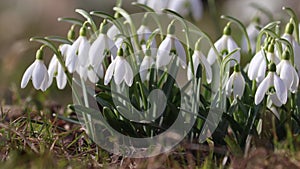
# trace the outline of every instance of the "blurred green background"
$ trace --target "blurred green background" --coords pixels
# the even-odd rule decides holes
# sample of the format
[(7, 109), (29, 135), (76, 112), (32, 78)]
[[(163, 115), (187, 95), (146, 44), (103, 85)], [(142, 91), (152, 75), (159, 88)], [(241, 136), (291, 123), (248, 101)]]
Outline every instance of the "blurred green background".
[[(61, 23), (57, 21), (57, 17), (73, 17), (82, 18), (74, 12), (76, 8), (81, 8), (88, 11), (95, 10), (99, 10), (112, 13), (115, 0), (25, 0), (1, 0), (0, 3), (0, 79), (0, 95), (4, 104), (13, 104), (17, 96), (12, 93), (20, 93), (21, 98), (30, 95), (39, 95), (48, 99), (64, 104), (72, 102), (72, 97), (70, 89), (62, 91), (56, 90), (56, 85), (54, 85), (45, 93), (35, 91), (32, 86), (31, 81), (25, 90), (20, 89), (20, 82), (25, 69), (35, 60), (35, 51), (39, 48), (39, 44), (33, 42), (29, 42), (30, 37), (35, 36), (43, 36), (54, 35), (65, 36), (70, 26), (68, 23)], [(253, 2), (271, 11), (276, 19), (286, 19), (289, 17), (281, 10), (282, 6), (287, 6), (292, 7), (299, 15), (300, 7), (300, 0), (216, 0), (217, 17), (222, 14), (230, 15), (239, 19), (246, 24), (259, 12), (248, 4)], [(209, 12), (208, 2), (204, 0), (204, 17), (200, 22), (196, 23), (199, 27), (210, 35), (214, 40), (220, 36), (220, 28), (217, 28), (215, 23), (219, 23), (218, 20), (212, 18)], [(142, 11), (131, 6), (132, 0), (124, 0), (124, 8), (132, 13)], [(45, 57), (47, 66), (52, 55), (48, 50)], [(263, 14), (263, 22), (267, 21), (265, 16)], [(224, 26), (224, 21), (219, 25)]]

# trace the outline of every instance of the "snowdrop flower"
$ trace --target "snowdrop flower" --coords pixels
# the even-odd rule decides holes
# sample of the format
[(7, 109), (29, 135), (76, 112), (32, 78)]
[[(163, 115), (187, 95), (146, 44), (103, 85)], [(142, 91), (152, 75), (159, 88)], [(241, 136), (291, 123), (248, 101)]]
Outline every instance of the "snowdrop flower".
[[(254, 53), (256, 50), (256, 43), (259, 32), (259, 29), (257, 29), (257, 26), (259, 26), (259, 18), (257, 17), (258, 18), (254, 18), (254, 20), (250, 23), (246, 29), (247, 33), (249, 37), (251, 48), (252, 53)], [(242, 38), (242, 48), (244, 52), (247, 52), (248, 48), (247, 45), (247, 41), (245, 35)]]
[(152, 56), (151, 55), (151, 50), (149, 49), (147, 49), (145, 57), (144, 57), (140, 66), (140, 70), (139, 70), (141, 81), (143, 82), (148, 79), (148, 71), (155, 62)]
[(65, 73), (63, 68), (59, 62), (56, 55), (54, 55), (51, 60), (49, 66), (48, 72), (49, 76), (49, 80), (48, 85), (49, 86), (52, 84), (54, 76), (56, 78), (57, 86), (60, 89), (64, 89), (67, 83), (67, 77)]
[(102, 63), (103, 59), (111, 53), (110, 50), (114, 48), (114, 43), (107, 35), (107, 28), (105, 20), (101, 25), (100, 32), (99, 36), (97, 38), (93, 43), (90, 48), (89, 53), (89, 64), (93, 66), (94, 67), (98, 67), (98, 65)]
[[(224, 28), (223, 35), (220, 39), (216, 41), (214, 45), (219, 53), (220, 53), (224, 56), (223, 57), (227, 55), (223, 55), (223, 54), (225, 50), (227, 52), (225, 53), (230, 53), (235, 50), (239, 48), (238, 47), (236, 43), (231, 36), (231, 29), (229, 24)], [(215, 62), (217, 58), (218, 54), (216, 54), (212, 47), (209, 51), (208, 56), (208, 61), (210, 65), (213, 65)], [(231, 57), (231, 58), (236, 60), (239, 64), (240, 60), (240, 51), (236, 51)], [(234, 66), (235, 62), (233, 61), (231, 61), (230, 65), (233, 66)]]
[(284, 82), (286, 86), (291, 92), (295, 93), (297, 90), (299, 82), (299, 78), (297, 73), (295, 69), (291, 64), (289, 60), (290, 56), (289, 52), (287, 51), (285, 51), (283, 55), (283, 59), (281, 61), (277, 66), (277, 73)]
[(120, 48), (117, 56), (112, 62), (109, 66), (105, 75), (104, 80), (104, 84), (106, 85), (111, 81), (112, 77), (113, 76), (114, 76), (114, 80), (117, 85), (119, 85), (124, 81), (129, 86), (131, 86), (133, 82), (133, 72), (130, 65), (129, 64), (124, 57), (122, 48)]
[(265, 55), (265, 51), (267, 47), (262, 48), (259, 52), (257, 52), (250, 62), (248, 70), (248, 76), (250, 80), (257, 80), (255, 81), (260, 82), (264, 79), (266, 72), (267, 66), (266, 57), (270, 63), (271, 62), (279, 63), (279, 58), (275, 55), (274, 50), (274, 44), (270, 44), (268, 47), (267, 55), (266, 53)]
[[(208, 84), (210, 84), (212, 80), (212, 71), (211, 67), (203, 53), (200, 50), (200, 40), (196, 43), (195, 48), (195, 50), (192, 56), (192, 60), (194, 68), (194, 72), (196, 75), (197, 71), (197, 70), (200, 64), (204, 67), (206, 74), (206, 80)], [(191, 68), (191, 63), (188, 64), (187, 76), (188, 80), (190, 80), (194, 77), (193, 76)]]
[(156, 12), (160, 13), (163, 11), (161, 10), (168, 7), (169, 0), (158, 0), (160, 1), (156, 0), (147, 0), (147, 3), (143, 3), (150, 7), (154, 9)]
[[(146, 44), (150, 37), (152, 33), (152, 31), (143, 23), (139, 28), (137, 31), (138, 39), (141, 45), (142, 49), (145, 55), (147, 52), (147, 45), (150, 46), (151, 50), (151, 55), (156, 55), (157, 50), (157, 46), (155, 38), (153, 38), (151, 42), (149, 43), (151, 44)], [(137, 61), (139, 61), (139, 58), (137, 58)]]
[(86, 36), (86, 24), (84, 24), (80, 30), (80, 36), (74, 42), (71, 48), (69, 53), (68, 51), (68, 55), (66, 59), (66, 65), (68, 68), (70, 72), (74, 72), (75, 69), (76, 71), (77, 61), (78, 58), (78, 64), (81, 66), (86, 67), (88, 64), (88, 59), (90, 47), (90, 44)]
[[(283, 80), (281, 80), (279, 76), (276, 73), (276, 67), (275, 63), (271, 63), (269, 66), (269, 72), (267, 76), (261, 83), (258, 87), (255, 96), (255, 104), (258, 105), (263, 99), (265, 95), (265, 94), (269, 94), (269, 99), (277, 106), (281, 106), (281, 105), (286, 103), (287, 101), (287, 89), (285, 84)], [(268, 92), (269, 90), (270, 92), (270, 93)]]
[(43, 47), (42, 47), (37, 51), (36, 55), (36, 59), (26, 70), (22, 78), (21, 84), (21, 88), (25, 88), (27, 85), (30, 79), (32, 79), (32, 82), (35, 89), (45, 91), (48, 87), (49, 76), (45, 65), (43, 59)]
[(198, 21), (202, 18), (203, 10), (203, 5), (201, 0), (178, 0), (174, 1), (169, 1), (168, 8), (178, 13), (183, 16), (187, 16), (191, 13), (192, 16), (194, 20)]
[[(285, 29), (285, 33), (283, 34), (282, 38), (285, 39), (290, 42), (293, 48), (294, 56), (298, 56), (296, 57), (294, 57), (294, 61), (295, 65), (298, 70), (300, 69), (300, 56), (299, 58), (300, 52), (300, 45), (298, 44), (293, 36), (294, 26), (292, 23), (288, 23)], [(300, 77), (300, 74), (299, 75)]]
[(174, 34), (175, 32), (175, 27), (172, 22), (169, 26), (168, 29), (168, 33), (166, 37), (162, 42), (159, 47), (157, 53), (157, 57), (156, 64), (157, 68), (159, 68), (168, 65), (171, 61), (171, 60), (174, 55), (178, 57), (179, 57), (180, 62), (182, 67), (185, 68), (186, 66), (186, 54), (183, 46), (180, 42), (175, 36)]
[(225, 87), (227, 97), (230, 97), (233, 92), (233, 94), (234, 98), (238, 98), (241, 99), (243, 95), (245, 87), (245, 81), (240, 71), (240, 68), (238, 64), (236, 65), (235, 65), (233, 74), (231, 75), (226, 83), (226, 89)]
[(87, 69), (87, 76), (89, 80), (93, 83), (97, 83), (99, 80), (100, 77), (102, 79), (104, 75), (104, 69), (102, 64), (98, 64), (97, 66), (93, 67), (94, 66), (89, 66)]

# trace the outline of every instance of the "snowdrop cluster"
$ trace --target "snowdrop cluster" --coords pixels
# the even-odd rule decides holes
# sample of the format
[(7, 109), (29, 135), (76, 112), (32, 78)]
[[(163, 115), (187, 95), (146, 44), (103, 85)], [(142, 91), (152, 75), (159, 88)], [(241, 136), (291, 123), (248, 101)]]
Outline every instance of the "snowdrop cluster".
[[(47, 44), (43, 45), (37, 52), (36, 59), (27, 69), (22, 78), (21, 87), (25, 88), (31, 79), (35, 89), (44, 91), (51, 86), (54, 80), (59, 89), (64, 89), (70, 80), (71, 75), (77, 72), (82, 80), (108, 85), (113, 81), (116, 85), (125, 84), (130, 87), (137, 81), (144, 83), (148, 83), (150, 70), (154, 68), (167, 70), (169, 65), (177, 57), (181, 66), (186, 72), (188, 82), (193, 80), (197, 72), (202, 72), (201, 77), (206, 77), (204, 82), (208, 86), (214, 84), (215, 71), (211, 68), (217, 64), (222, 69), (229, 63), (229, 72), (220, 71), (221, 77), (225, 79), (219, 80), (220, 92), (224, 92), (229, 100), (243, 100), (244, 95), (248, 80), (253, 85), (248, 87), (253, 90), (253, 102), (257, 105), (262, 103), (267, 94), (267, 101), (278, 107), (287, 103), (290, 94), (294, 94), (298, 91), (300, 62), (300, 47), (295, 29), (298, 28), (292, 18), (286, 25), (285, 32), (281, 35), (272, 27), (264, 29), (258, 22), (253, 22), (246, 28), (247, 35), (250, 40), (250, 45), (253, 52), (245, 56), (238, 50), (245, 47), (245, 39), (240, 45), (235, 41), (232, 35), (234, 33), (230, 26), (234, 23), (230, 22), (224, 27), (223, 35), (216, 40), (208, 51), (202, 51), (200, 43), (201, 37), (193, 44), (186, 43), (177, 37), (176, 33), (182, 30), (176, 28), (175, 24), (178, 20), (174, 19), (168, 24), (167, 33), (160, 38), (156, 37), (149, 39), (155, 31), (150, 29), (144, 21), (135, 29), (128, 30), (127, 25), (123, 27), (113, 22), (109, 24), (105, 18), (101, 23), (99, 30), (95, 31), (92, 29), (93, 25), (90, 20), (80, 24), (79, 36), (75, 38), (75, 24), (70, 28), (68, 39), (69, 43), (60, 44), (53, 56), (47, 68), (43, 60), (43, 51)], [(175, 1), (163, 0), (159, 1), (145, 0), (138, 3), (146, 4), (156, 10), (168, 8), (184, 15), (191, 12), (196, 19), (201, 19), (202, 5), (200, 0), (181, 0)], [(136, 30), (136, 36), (128, 38), (123, 33), (126, 28), (126, 31)], [(248, 64), (243, 62), (243, 57), (252, 58)], [(255, 54), (257, 44), (262, 46)], [(136, 70), (140, 76), (134, 75)], [(115, 16), (121, 17), (119, 12)], [(258, 39), (262, 41), (257, 43)]]

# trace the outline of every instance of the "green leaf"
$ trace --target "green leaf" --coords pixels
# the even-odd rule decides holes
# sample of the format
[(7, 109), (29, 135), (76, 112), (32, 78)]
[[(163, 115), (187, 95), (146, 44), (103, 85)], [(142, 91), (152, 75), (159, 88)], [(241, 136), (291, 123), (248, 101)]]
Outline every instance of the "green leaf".
[(91, 25), (93, 31), (96, 32), (98, 31), (97, 27), (90, 14), (84, 10), (82, 9), (76, 9), (75, 12), (79, 13), (81, 15), (85, 18), (86, 18), (87, 22)]
[(67, 44), (72, 44), (72, 42), (66, 38), (58, 36), (48, 36), (44, 38), (47, 39), (51, 41), (62, 42), (60, 43)]
[(225, 136), (224, 142), (225, 141), (229, 149), (232, 153), (234, 156), (239, 157), (237, 156), (242, 156), (243, 154), (243, 152), (240, 147), (235, 140), (234, 140), (228, 136)]
[(132, 2), (132, 5), (135, 6), (139, 7), (149, 12), (153, 12), (154, 13), (155, 12), (154, 9), (153, 9), (148, 6), (140, 3), (134, 2)]
[(59, 20), (57, 21), (62, 22), (62, 21), (65, 22), (70, 23), (76, 25), (82, 26), (83, 25), (83, 21), (75, 18), (67, 18), (61, 17), (57, 19)]
[(41, 43), (45, 45), (51, 49), (56, 55), (59, 55), (59, 53), (55, 45), (49, 40), (42, 37), (33, 37), (29, 39), (31, 40), (29, 41), (33, 41)]

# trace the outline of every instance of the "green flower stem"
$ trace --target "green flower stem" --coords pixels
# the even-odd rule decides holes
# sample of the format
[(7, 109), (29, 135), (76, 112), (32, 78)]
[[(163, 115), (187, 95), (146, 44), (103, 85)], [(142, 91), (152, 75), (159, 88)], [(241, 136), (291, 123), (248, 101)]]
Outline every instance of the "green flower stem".
[[(88, 134), (89, 134), (92, 136), (90, 137), (94, 139), (94, 133), (92, 129), (91, 120), (91, 116), (85, 113), (83, 113), (83, 116), (85, 124), (86, 125)], [(86, 87), (84, 81), (84, 79), (80, 78), (81, 82), (81, 85), (83, 96), (85, 108), (86, 106), (88, 109), (89, 105), (88, 98)]]
[[(276, 39), (277, 44), (281, 47), (280, 43), (281, 45), (282, 43), (286, 45), (290, 53), (290, 56), (292, 65), (294, 65), (294, 59), (295, 55), (294, 57), (294, 51), (291, 43), (285, 39), (282, 38)], [(280, 54), (282, 54), (282, 49), (281, 52)]]
[(271, 29), (275, 27), (279, 24), (280, 24), (280, 21), (275, 21), (273, 22), (272, 22), (268, 24), (264, 27), (263, 27), (259, 33), (258, 37), (257, 38), (256, 49), (256, 53), (260, 51), (261, 47), (261, 43), (263, 35), (266, 35), (264, 34), (268, 35), (268, 32), (275, 35), (277, 37), (275, 38), (280, 38), (277, 34), (272, 31)]
[(298, 21), (296, 13), (290, 8), (286, 7), (281, 8), (286, 11), (291, 17), (293, 21), (295, 28), (296, 38), (295, 38), (298, 44), (300, 43), (299, 36), (299, 21)]
[(248, 55), (251, 56), (252, 53), (251, 48), (251, 44), (250, 39), (245, 26), (238, 20), (237, 19), (230, 16), (228, 16), (222, 15), (221, 18), (224, 19), (228, 20), (232, 22), (236, 23), (241, 30), (245, 36), (246, 38), (248, 51)]

